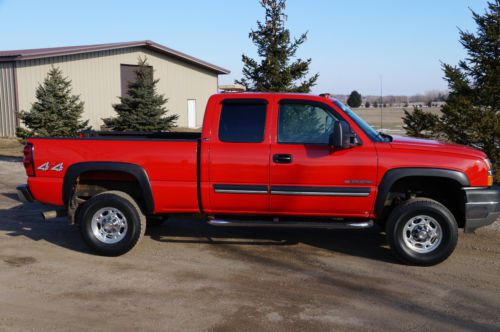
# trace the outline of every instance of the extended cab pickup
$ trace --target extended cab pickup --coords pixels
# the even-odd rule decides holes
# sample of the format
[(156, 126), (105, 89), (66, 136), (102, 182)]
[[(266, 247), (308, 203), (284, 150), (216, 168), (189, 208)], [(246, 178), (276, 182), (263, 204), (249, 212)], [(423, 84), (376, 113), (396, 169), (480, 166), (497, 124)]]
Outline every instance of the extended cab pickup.
[(154, 222), (159, 217), (182, 213), (200, 213), (213, 226), (230, 226), (344, 228), (363, 229), (380, 223), (385, 229), (389, 243), (399, 258), (410, 264), (427, 265), (435, 264), (447, 258), (455, 248), (458, 228), (462, 227), (468, 232), (493, 222), (500, 215), (500, 191), (492, 186), (491, 164), (484, 153), (472, 148), (435, 141), (391, 136), (376, 132), (352, 111), (335, 99), (301, 94), (237, 93), (213, 95), (208, 102), (201, 133), (105, 133), (84, 134), (79, 138), (31, 138), (24, 148), (24, 164), (28, 177), (27, 185), (18, 187), (20, 198), (62, 207), (72, 223), (79, 223), (84, 241), (99, 254), (120, 255), (131, 249), (144, 233), (146, 222)]

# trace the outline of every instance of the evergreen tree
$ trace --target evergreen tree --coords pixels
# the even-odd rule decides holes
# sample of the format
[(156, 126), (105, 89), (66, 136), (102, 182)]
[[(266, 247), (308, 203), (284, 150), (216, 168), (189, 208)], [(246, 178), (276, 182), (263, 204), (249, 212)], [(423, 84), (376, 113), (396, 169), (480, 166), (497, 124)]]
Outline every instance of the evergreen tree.
[(404, 108), (403, 127), (408, 135), (410, 136), (422, 138), (428, 138), (432, 137), (436, 129), (435, 127), (438, 120), (438, 116), (429, 112), (424, 112), (420, 107), (414, 106), (413, 111), (409, 112)]
[(361, 106), (362, 102), (362, 96), (355, 90), (353, 91), (352, 91), (347, 100), (347, 104), (351, 107), (353, 108), (357, 108)]
[[(500, 45), (500, 0), (488, 3), (488, 8), (482, 16), (472, 11), (473, 18), (477, 25), (476, 34), (460, 30), (460, 42), (467, 52), (467, 58), (459, 62), (457, 66), (443, 64), (444, 75), (450, 90), (446, 103), (441, 109), (442, 114), (434, 124), (430, 124), (435, 130), (435, 136), (450, 140), (454, 142), (479, 148), (486, 152), (493, 161), (500, 161)], [(426, 116), (421, 114), (414, 116)]]
[(488, 10), (482, 16), (472, 11), (473, 18), (477, 25), (477, 34), (464, 31), (460, 31), (460, 42), (466, 50), (468, 55), (466, 59), (459, 62), (458, 66), (443, 65), (445, 75), (450, 91), (446, 104), (442, 108), (442, 114), (440, 124), (440, 130), (445, 137), (455, 142), (474, 146), (482, 149), (494, 160), (499, 161), (500, 155), (500, 0), (488, 4)]
[(307, 38), (307, 33), (303, 33), (298, 39), (291, 39), (289, 30), (285, 28), (286, 15), (285, 14), (285, 4), (286, 0), (260, 0), (260, 4), (265, 10), (265, 18), (264, 22), (257, 21), (257, 29), (250, 32), (249, 37), (257, 47), (257, 52), (260, 60), (253, 59), (243, 54), (242, 59), (244, 64), (243, 73), (244, 78), (234, 81), (236, 83), (244, 85), (248, 91), (293, 92), (309, 92), (311, 87), (315, 85), (319, 75), (316, 74), (309, 78), (306, 77), (309, 71), (311, 59), (303, 60), (299, 58), (292, 62), (291, 59), (294, 58), (299, 46), (303, 44)]
[(17, 136), (24, 139), (36, 136), (76, 136), (80, 130), (89, 130), (88, 121), (81, 121), (84, 104), (77, 95), (72, 95), (71, 82), (68, 78), (63, 77), (60, 69), (52, 66), (49, 72), (43, 83), (39, 85), (36, 91), (36, 100), (32, 105), (30, 112), (22, 111), (19, 113), (19, 117), (27, 128), (17, 128)]
[(365, 108), (370, 108), (370, 103), (371, 102), (367, 101), (365, 103)]
[(168, 111), (164, 106), (168, 101), (162, 94), (158, 94), (156, 86), (159, 80), (153, 78), (153, 73), (152, 68), (148, 65), (146, 57), (143, 59), (139, 58), (138, 64), (138, 68), (135, 72), (136, 76), (135, 80), (128, 83), (128, 91), (126, 96), (119, 97), (120, 103), (112, 105), (119, 116), (112, 118), (103, 119), (106, 126), (112, 130), (121, 131), (148, 131), (152, 132), (161, 131), (167, 131), (176, 126), (174, 122), (178, 119), (178, 115), (174, 115), (164, 116)]

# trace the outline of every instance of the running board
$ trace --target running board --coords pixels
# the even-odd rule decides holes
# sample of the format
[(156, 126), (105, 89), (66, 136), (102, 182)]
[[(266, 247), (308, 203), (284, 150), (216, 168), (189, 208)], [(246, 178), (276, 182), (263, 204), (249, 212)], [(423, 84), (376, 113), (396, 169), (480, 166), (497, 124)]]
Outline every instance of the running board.
[(372, 220), (364, 221), (361, 222), (345, 221), (311, 222), (301, 221), (285, 221), (281, 222), (267, 221), (254, 221), (232, 220), (208, 219), (207, 223), (212, 226), (225, 227), (257, 227), (280, 228), (292, 228), (337, 229), (365, 229), (373, 227), (374, 224)]

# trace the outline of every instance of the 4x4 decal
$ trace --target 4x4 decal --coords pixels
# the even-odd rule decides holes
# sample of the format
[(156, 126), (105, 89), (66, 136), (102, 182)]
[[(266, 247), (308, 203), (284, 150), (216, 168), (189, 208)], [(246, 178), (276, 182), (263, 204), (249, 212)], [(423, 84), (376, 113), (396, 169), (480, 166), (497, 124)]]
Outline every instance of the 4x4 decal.
[(59, 163), (55, 165), (50, 168), (50, 164), (49, 162), (45, 162), (36, 169), (43, 171), (48, 171), (49, 169), (53, 171), (60, 172), (62, 171), (64, 167), (64, 163)]

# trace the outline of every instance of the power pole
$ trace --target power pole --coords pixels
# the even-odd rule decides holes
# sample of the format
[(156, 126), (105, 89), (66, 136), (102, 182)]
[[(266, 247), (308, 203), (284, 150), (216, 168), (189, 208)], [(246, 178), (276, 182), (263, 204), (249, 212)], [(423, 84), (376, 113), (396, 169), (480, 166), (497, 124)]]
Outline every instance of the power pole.
[(379, 104), (380, 108), (380, 131), (382, 131), (383, 125), (383, 109), (382, 111), (383, 104), (382, 106), (383, 98), (382, 81), (382, 75), (380, 75), (380, 100)]

